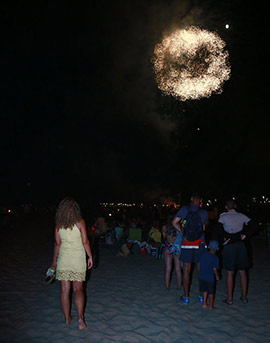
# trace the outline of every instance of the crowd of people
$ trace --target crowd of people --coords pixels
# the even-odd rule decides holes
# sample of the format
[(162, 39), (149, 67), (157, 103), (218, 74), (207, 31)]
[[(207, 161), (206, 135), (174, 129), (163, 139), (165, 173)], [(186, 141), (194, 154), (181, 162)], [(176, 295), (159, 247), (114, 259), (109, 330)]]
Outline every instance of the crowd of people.
[(94, 218), (83, 218), (80, 208), (76, 201), (71, 198), (66, 198), (61, 201), (56, 212), (55, 239), (54, 253), (51, 268), (56, 270), (56, 277), (61, 283), (61, 303), (66, 323), (70, 324), (70, 290), (72, 285), (77, 309), (79, 330), (85, 329), (86, 325), (83, 315), (84, 298), (82, 290), (82, 285), (85, 280), (87, 268), (98, 267), (99, 261), (100, 244), (109, 245), (115, 244), (124, 245), (130, 240), (130, 231), (137, 228), (141, 234), (140, 239), (157, 248), (162, 247), (165, 269), (164, 276), (166, 289), (170, 288), (172, 270), (176, 272), (177, 289), (181, 290), (183, 285), (184, 294), (179, 299), (185, 305), (189, 304), (190, 300), (189, 295), (192, 264), (197, 266), (199, 281), (198, 300), (204, 308), (214, 309), (214, 300), (215, 280), (219, 280), (219, 272), (221, 265), (226, 270), (227, 282), (227, 296), (224, 302), (229, 305), (233, 305), (233, 282), (237, 269), (240, 275), (242, 295), (240, 299), (244, 304), (248, 303), (247, 292), (247, 271), (249, 267), (248, 256), (246, 245), (247, 240), (253, 235), (257, 228), (256, 222), (245, 215), (236, 211), (236, 204), (234, 200), (228, 200), (225, 205), (225, 211), (220, 214), (216, 211), (209, 212), (204, 209), (202, 196), (194, 192), (191, 197), (190, 204), (176, 209), (172, 206), (164, 208), (152, 208), (146, 213), (129, 215), (126, 211), (117, 211), (113, 213), (100, 213)]

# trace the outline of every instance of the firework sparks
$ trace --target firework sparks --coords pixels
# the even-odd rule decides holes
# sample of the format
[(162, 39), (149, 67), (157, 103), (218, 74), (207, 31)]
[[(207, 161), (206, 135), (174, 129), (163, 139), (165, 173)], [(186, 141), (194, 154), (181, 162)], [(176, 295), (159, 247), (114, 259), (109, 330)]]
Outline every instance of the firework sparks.
[(167, 95), (171, 95), (183, 101), (190, 99), (199, 99), (205, 97), (210, 97), (212, 93), (221, 93), (224, 82), (230, 78), (230, 66), (228, 60), (228, 52), (224, 50), (225, 42), (221, 39), (217, 33), (209, 31), (193, 26), (188, 28), (177, 30), (170, 35), (164, 38), (162, 42), (156, 45), (154, 51), (155, 56), (153, 60), (154, 70), (159, 88)]

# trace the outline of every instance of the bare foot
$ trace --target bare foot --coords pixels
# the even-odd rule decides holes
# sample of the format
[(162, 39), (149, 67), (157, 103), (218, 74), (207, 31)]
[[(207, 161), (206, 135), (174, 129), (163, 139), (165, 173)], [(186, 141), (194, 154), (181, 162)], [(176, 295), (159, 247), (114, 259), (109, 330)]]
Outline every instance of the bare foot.
[(79, 319), (78, 322), (79, 326), (79, 330), (85, 330), (87, 327), (83, 319)]
[(208, 307), (207, 303), (205, 306), (203, 303), (202, 307), (203, 309), (207, 309)]
[(217, 308), (214, 306), (213, 307), (209, 307), (209, 310), (213, 310)]
[(66, 324), (70, 325), (71, 322), (74, 317), (74, 315), (71, 316), (70, 315), (68, 319), (66, 319)]

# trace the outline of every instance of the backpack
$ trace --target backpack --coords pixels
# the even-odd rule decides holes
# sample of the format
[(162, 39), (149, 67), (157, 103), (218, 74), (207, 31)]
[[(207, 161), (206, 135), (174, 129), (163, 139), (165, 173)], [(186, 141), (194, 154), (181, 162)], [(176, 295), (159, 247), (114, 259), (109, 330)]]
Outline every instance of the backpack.
[(201, 236), (203, 232), (203, 227), (202, 220), (198, 212), (198, 210), (194, 211), (192, 211), (189, 207), (187, 215), (183, 221), (182, 220), (183, 234), (184, 238), (189, 241), (193, 241), (198, 240)]

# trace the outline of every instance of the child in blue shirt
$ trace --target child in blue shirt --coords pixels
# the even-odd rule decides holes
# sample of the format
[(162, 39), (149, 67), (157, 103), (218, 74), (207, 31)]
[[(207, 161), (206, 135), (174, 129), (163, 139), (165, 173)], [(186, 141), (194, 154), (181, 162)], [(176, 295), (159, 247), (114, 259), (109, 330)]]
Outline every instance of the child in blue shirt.
[(209, 309), (214, 309), (214, 299), (215, 279), (219, 280), (218, 270), (219, 268), (219, 261), (217, 255), (216, 257), (216, 252), (218, 248), (218, 242), (213, 240), (209, 242), (208, 249), (210, 250), (205, 252), (200, 255), (200, 263), (199, 282), (200, 292), (204, 293), (203, 294), (203, 301), (202, 308), (208, 308), (207, 301), (207, 295), (209, 298)]

